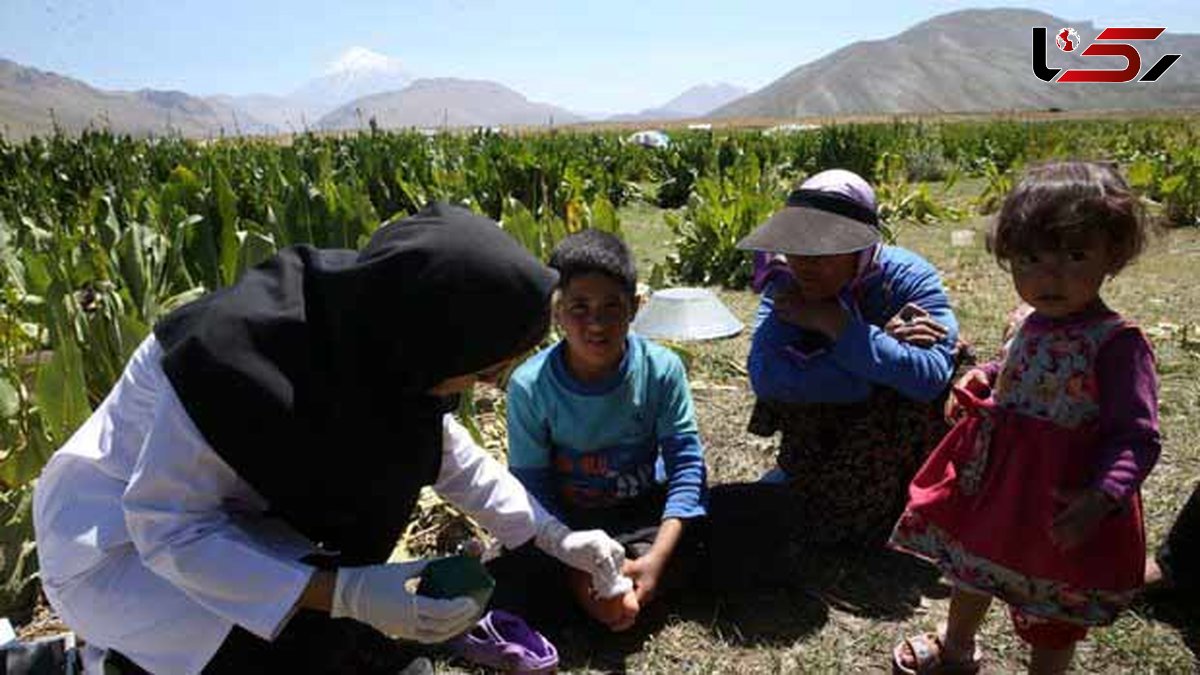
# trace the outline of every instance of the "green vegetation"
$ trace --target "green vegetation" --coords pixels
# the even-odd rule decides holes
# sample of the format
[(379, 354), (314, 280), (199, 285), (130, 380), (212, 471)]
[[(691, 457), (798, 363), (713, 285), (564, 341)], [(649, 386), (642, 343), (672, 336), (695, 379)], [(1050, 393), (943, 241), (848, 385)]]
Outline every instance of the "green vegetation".
[[(23, 552), (30, 538), (24, 490), (52, 452), (69, 437), (111, 387), (129, 354), (162, 315), (208, 291), (225, 286), (282, 246), (305, 243), (326, 247), (359, 247), (383, 221), (414, 212), (432, 198), (463, 204), (494, 219), (543, 260), (561, 236), (589, 225), (623, 232), (633, 241), (645, 281), (743, 287), (750, 275), (749, 257), (734, 248), (737, 241), (780, 204), (788, 189), (805, 176), (824, 168), (841, 167), (859, 172), (876, 184), (881, 208), (896, 237), (993, 210), (1024, 164), (1060, 157), (1102, 158), (1119, 162), (1156, 212), (1173, 225), (1195, 225), (1200, 217), (1200, 158), (1195, 117), (1165, 119), (843, 124), (776, 136), (752, 130), (674, 132), (670, 149), (649, 149), (630, 144), (617, 133), (555, 133), (539, 135), (386, 133), (375, 129), (347, 137), (297, 136), (283, 143), (256, 139), (230, 139), (207, 143), (170, 138), (139, 140), (96, 131), (75, 138), (59, 135), (13, 144), (0, 138), (0, 497), (15, 510), (1, 545)], [(32, 560), (6, 551), (4, 573), (16, 575), (1, 600), (27, 604)], [(738, 356), (711, 358), (727, 376), (739, 373)], [(982, 319), (964, 307), (965, 324)]]

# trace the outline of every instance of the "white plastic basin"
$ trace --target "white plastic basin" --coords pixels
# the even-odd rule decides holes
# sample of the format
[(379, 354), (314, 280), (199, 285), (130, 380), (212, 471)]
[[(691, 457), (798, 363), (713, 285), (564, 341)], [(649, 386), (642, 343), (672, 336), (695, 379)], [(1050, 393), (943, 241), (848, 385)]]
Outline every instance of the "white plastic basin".
[(745, 327), (711, 290), (700, 288), (669, 288), (655, 291), (638, 313), (631, 326), (632, 330), (640, 335), (651, 338), (685, 341), (713, 339), (734, 336)]

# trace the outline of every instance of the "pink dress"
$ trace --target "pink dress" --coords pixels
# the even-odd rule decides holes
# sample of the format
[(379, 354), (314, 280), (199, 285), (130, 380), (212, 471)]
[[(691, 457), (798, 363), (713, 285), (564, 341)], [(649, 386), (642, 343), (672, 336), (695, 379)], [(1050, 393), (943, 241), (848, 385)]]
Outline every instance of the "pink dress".
[(963, 390), (954, 390), (969, 414), (953, 428), (934, 451), (910, 484), (908, 505), (892, 535), (890, 545), (934, 562), (949, 576), (968, 587), (985, 592), (1030, 615), (1087, 626), (1109, 624), (1129, 602), (1143, 580), (1145, 545), (1140, 497), (1136, 488), (1089, 538), (1074, 548), (1063, 552), (1050, 539), (1051, 522), (1064, 506), (1053, 497), (1055, 490), (1085, 489), (1096, 484), (1101, 447), (1096, 359), (1104, 345), (1122, 331), (1141, 332), (1112, 311), (1092, 312), (1077, 320), (1054, 321), (1034, 316), (1020, 328), (1010, 345), (991, 398), (982, 400)]

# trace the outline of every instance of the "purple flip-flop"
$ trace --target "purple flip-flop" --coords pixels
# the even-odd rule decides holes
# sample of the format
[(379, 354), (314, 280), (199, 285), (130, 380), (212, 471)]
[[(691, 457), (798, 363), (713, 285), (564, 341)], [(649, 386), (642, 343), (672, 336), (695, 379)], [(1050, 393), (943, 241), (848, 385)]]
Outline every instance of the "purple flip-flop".
[(553, 644), (538, 632), (530, 627), (518, 616), (502, 610), (491, 610), (468, 632), (450, 641), (449, 648), (459, 657), (478, 665), (513, 673), (551, 673), (558, 665), (558, 653)]

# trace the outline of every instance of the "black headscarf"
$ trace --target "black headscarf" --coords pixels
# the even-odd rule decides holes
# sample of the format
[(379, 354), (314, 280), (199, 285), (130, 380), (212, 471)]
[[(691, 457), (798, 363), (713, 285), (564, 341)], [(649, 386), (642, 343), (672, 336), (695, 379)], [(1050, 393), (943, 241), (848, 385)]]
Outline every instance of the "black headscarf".
[(186, 411), (214, 450), (269, 502), (271, 512), (326, 548), (342, 552), (342, 565), (384, 561), (404, 529), (421, 487), (437, 480), (442, 446), (441, 415), (453, 408), (453, 402), (428, 395), (429, 388), (448, 377), (473, 373), (534, 345), (549, 324), (549, 299), (557, 277), (491, 221), (458, 207), (435, 203), (415, 216), (382, 226), (361, 252), (293, 246), (253, 269), (238, 282), (171, 313), (154, 328), (164, 352), (163, 367)]

